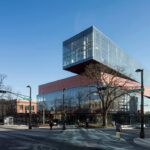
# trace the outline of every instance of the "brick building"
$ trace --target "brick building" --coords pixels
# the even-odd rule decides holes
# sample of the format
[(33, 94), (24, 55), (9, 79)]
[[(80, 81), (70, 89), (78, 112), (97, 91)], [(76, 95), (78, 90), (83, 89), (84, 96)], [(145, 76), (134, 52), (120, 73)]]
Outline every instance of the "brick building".
[[(27, 100), (16, 99), (12, 100), (2, 99), (0, 101), (0, 122), (3, 122), (5, 117), (12, 116), (10, 117), (14, 117), (14, 122), (16, 123), (20, 122), (25, 123), (27, 123), (28, 118), (29, 114), (29, 110), (30, 102)], [(37, 103), (36, 101), (32, 101), (31, 104), (31, 109), (32, 115), (33, 117), (31, 118), (35, 118), (37, 114)]]
[[(22, 114), (26, 113), (29, 113), (29, 108), (30, 102), (27, 100), (22, 100), (18, 99), (14, 101), (16, 101), (16, 109), (17, 113), (24, 113)], [(31, 110), (32, 114), (37, 114), (37, 102), (36, 101), (32, 101), (31, 104)]]

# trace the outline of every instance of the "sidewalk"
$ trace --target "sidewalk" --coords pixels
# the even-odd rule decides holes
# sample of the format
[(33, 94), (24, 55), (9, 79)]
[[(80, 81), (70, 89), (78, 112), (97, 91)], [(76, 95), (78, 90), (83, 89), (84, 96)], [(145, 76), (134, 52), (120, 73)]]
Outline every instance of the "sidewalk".
[[(74, 125), (66, 125), (66, 129), (75, 129), (78, 128)], [(58, 126), (53, 126), (53, 129), (62, 129), (63, 127), (63, 125), (56, 125)], [(48, 126), (40, 126), (36, 128), (40, 129), (50, 129), (50, 127)]]
[[(28, 125), (0, 125), (0, 128), (11, 129), (16, 129), (19, 130), (17, 129), (22, 130), (28, 129)], [(51, 127), (47, 126), (42, 126), (44, 127), (32, 127), (32, 129), (48, 129)], [(68, 129), (71, 129), (78, 128), (74, 125), (66, 125), (67, 130)], [(62, 129), (62, 125), (57, 125), (59, 126), (53, 126), (53, 129)]]
[(139, 138), (135, 138), (134, 140), (134, 144), (135, 143), (139, 145), (143, 146), (150, 149), (150, 138), (145, 138), (143, 139)]
[(0, 125), (0, 128), (11, 129), (22, 129), (20, 130), (28, 129), (28, 126), (26, 125)]

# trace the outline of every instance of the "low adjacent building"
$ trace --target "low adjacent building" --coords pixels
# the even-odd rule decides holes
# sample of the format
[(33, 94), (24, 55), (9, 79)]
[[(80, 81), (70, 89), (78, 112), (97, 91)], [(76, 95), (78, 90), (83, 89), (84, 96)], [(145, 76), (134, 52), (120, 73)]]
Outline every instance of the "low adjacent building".
[[(23, 113), (23, 114), (28, 113), (29, 113), (30, 103), (30, 101), (28, 100), (24, 100), (18, 99), (17, 98), (16, 103), (17, 108), (16, 109), (18, 114)], [(33, 114), (37, 114), (37, 102), (35, 101), (31, 101), (31, 113)]]
[[(27, 123), (27, 121), (29, 117), (29, 110), (30, 102), (27, 100), (17, 99), (9, 100), (5, 99), (1, 99), (0, 102), (0, 121), (3, 122), (4, 120), (4, 118), (9, 117), (13, 117), (14, 123)], [(37, 102), (35, 101), (31, 101), (31, 112), (33, 117), (31, 118), (35, 118), (35, 117), (37, 114)]]

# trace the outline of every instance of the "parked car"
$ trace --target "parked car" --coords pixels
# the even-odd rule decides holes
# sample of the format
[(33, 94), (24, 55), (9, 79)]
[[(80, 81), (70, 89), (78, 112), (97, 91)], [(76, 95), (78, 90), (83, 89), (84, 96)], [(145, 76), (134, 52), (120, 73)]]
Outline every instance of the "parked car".
[[(139, 123), (137, 124), (135, 124), (135, 128), (138, 129), (142, 128), (141, 127), (141, 124)], [(145, 129), (146, 127), (145, 123), (144, 125), (143, 125)]]

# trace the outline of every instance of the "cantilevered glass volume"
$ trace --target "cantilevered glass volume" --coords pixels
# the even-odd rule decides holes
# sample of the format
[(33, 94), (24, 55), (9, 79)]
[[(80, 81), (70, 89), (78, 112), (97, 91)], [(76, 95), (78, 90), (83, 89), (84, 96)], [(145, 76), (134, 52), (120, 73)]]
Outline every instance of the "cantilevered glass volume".
[(100, 63), (106, 67), (108, 67), (108, 71), (110, 69), (116, 70), (118, 67), (123, 68), (125, 74), (132, 79), (140, 82), (140, 75), (139, 77), (135, 71), (136, 69), (140, 68), (144, 69), (144, 75), (145, 83), (146, 85), (150, 85), (150, 72), (124, 51), (120, 48), (111, 40), (101, 32), (98, 30), (93, 26), (91, 26), (91, 27), (74, 36), (67, 40), (63, 42), (63, 69), (66, 70), (79, 74), (84, 70), (85, 66), (91, 62), (98, 62)]
[(63, 67), (66, 68), (73, 65), (80, 63), (81, 63), (88, 60), (88, 59), (92, 59), (93, 57), (93, 53), (92, 55), (93, 49), (93, 28), (90, 28), (82, 32), (71, 38), (70, 39), (63, 42)]

